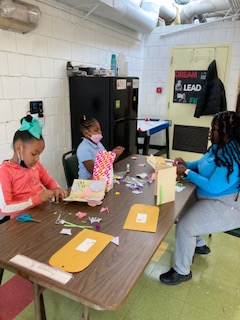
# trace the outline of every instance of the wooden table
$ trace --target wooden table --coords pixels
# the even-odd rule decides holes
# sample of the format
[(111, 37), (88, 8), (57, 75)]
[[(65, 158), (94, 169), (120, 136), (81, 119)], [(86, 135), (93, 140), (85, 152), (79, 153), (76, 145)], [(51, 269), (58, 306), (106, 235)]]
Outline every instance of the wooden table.
[[(166, 154), (168, 159), (169, 157), (169, 128), (171, 125), (171, 121), (169, 120), (138, 120), (137, 125), (137, 138), (144, 138), (144, 140), (143, 144), (138, 143), (138, 152), (139, 154), (139, 149), (143, 149), (143, 155), (148, 155), (149, 151), (149, 148), (160, 150), (154, 155), (159, 155)], [(156, 145), (150, 144), (150, 140), (151, 136), (152, 135), (165, 129), (166, 144), (164, 145)]]
[[(123, 303), (141, 274), (144, 270), (156, 250), (183, 209), (188, 204), (194, 193), (195, 186), (185, 181), (186, 187), (182, 192), (176, 194), (176, 201), (162, 205), (161, 204), (157, 232), (153, 233), (123, 230), (123, 226), (131, 205), (137, 203), (142, 204), (155, 205), (154, 190), (154, 183), (145, 185), (143, 193), (139, 195), (133, 194), (122, 181), (120, 185), (115, 185), (111, 191), (107, 193), (101, 206), (92, 208), (85, 203), (66, 203), (56, 204), (46, 203), (27, 211), (35, 218), (42, 219), (42, 223), (24, 223), (18, 222), (14, 219), (0, 225), (0, 241), (1, 245), (0, 256), (0, 266), (29, 279), (34, 283), (35, 291), (35, 319), (41, 319), (39, 297), (41, 287), (48, 288), (83, 304), (84, 308), (84, 319), (90, 319), (89, 307), (101, 310), (117, 310)], [(9, 262), (9, 260), (17, 254), (21, 254), (41, 262), (48, 264), (49, 258), (72, 238), (60, 234), (62, 226), (54, 224), (59, 212), (65, 220), (79, 224), (79, 220), (75, 217), (75, 213), (80, 210), (87, 212), (89, 216), (102, 216), (101, 231), (120, 238), (120, 246), (110, 243), (92, 263), (84, 271), (74, 274), (74, 278), (64, 285)], [(141, 163), (146, 163), (146, 156), (136, 155), (138, 160), (133, 160), (129, 157), (115, 164), (114, 172), (126, 170), (126, 164), (130, 164), (130, 176), (134, 176), (138, 173), (144, 172), (149, 173), (153, 171), (149, 164), (142, 168), (137, 165)], [(109, 207), (109, 213), (99, 213), (102, 206)], [(79, 233), (79, 229), (72, 228), (73, 237)], [(115, 195), (118, 191), (121, 195)]]

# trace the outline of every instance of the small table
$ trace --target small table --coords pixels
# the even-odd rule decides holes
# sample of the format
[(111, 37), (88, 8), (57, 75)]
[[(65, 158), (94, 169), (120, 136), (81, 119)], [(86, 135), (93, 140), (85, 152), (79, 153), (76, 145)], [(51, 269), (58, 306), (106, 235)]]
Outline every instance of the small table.
[[(147, 156), (149, 152), (149, 148), (160, 150), (154, 155), (161, 155), (165, 153), (167, 154), (167, 158), (169, 158), (169, 129), (168, 129), (171, 125), (171, 121), (169, 120), (138, 120), (137, 125), (137, 138), (144, 138), (144, 143), (142, 144), (138, 144), (138, 150), (143, 148), (143, 154)], [(165, 130), (166, 136), (166, 145), (162, 146), (163, 145), (156, 145), (150, 144), (150, 139), (151, 135), (163, 130)]]
[[(186, 207), (192, 198), (196, 186), (186, 181), (182, 181), (186, 188), (180, 192), (176, 192), (176, 200), (160, 206), (160, 213), (156, 233), (124, 230), (123, 226), (131, 206), (136, 203), (154, 206), (156, 201), (154, 194), (154, 183), (145, 185), (142, 195), (135, 195), (126, 187), (124, 181), (117, 185), (105, 195), (102, 206), (91, 207), (84, 203), (73, 202), (68, 204), (62, 203), (57, 204), (45, 203), (27, 211), (33, 218), (40, 219), (42, 223), (22, 223), (13, 219), (0, 225), (0, 241), (1, 245), (0, 256), (0, 267), (7, 269), (28, 279), (34, 283), (35, 320), (42, 320), (40, 299), (42, 287), (52, 290), (83, 304), (84, 308), (83, 319), (90, 320), (89, 308), (114, 311), (120, 308), (156, 250), (180, 214)], [(110, 243), (85, 270), (74, 274), (72, 279), (64, 285), (9, 261), (14, 255), (21, 254), (43, 263), (48, 264), (50, 257), (62, 247), (80, 231), (76, 228), (72, 228), (72, 238), (60, 234), (61, 226), (54, 223), (61, 211), (61, 218), (73, 223), (80, 224), (75, 214), (79, 210), (85, 212), (90, 216), (102, 217), (101, 232), (120, 237), (120, 246)], [(146, 156), (136, 155), (136, 161), (130, 157), (123, 159), (114, 165), (114, 172), (126, 171), (126, 165), (130, 163), (130, 171), (128, 175), (133, 177), (143, 171), (150, 174), (154, 170), (146, 163)], [(109, 213), (98, 213), (103, 205), (109, 209)], [(147, 164), (143, 170), (138, 165), (143, 163)]]

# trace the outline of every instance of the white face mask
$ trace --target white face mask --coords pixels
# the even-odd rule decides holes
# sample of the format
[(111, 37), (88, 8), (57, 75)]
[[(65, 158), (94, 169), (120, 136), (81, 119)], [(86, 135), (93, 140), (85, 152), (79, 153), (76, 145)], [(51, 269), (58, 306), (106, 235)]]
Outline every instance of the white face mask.
[(91, 134), (90, 139), (92, 141), (97, 144), (98, 143), (102, 140), (103, 137), (102, 134)]

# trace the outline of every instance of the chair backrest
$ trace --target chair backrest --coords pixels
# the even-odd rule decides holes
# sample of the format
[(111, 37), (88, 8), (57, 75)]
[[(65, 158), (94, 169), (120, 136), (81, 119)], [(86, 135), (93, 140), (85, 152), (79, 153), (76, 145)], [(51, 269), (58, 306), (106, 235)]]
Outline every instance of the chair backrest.
[(68, 187), (71, 187), (74, 179), (78, 179), (78, 161), (75, 148), (72, 150), (67, 152), (63, 154), (62, 159), (63, 166), (67, 184)]

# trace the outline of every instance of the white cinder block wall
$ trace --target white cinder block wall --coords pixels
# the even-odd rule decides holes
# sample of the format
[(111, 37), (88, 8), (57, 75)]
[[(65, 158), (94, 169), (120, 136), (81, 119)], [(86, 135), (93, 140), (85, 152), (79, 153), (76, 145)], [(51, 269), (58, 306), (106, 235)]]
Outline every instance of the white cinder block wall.
[[(187, 30), (190, 25), (180, 25), (156, 28), (152, 33), (145, 37), (144, 42), (143, 74), (141, 80), (141, 101), (140, 112), (142, 118), (157, 118), (164, 119), (167, 117), (168, 89), (168, 81), (171, 52), (172, 47), (188, 45), (192, 46), (201, 44), (205, 45), (210, 44), (227, 43), (232, 46), (228, 76), (228, 80), (225, 87), (226, 91), (228, 107), (229, 110), (235, 110), (236, 107), (237, 95), (240, 89), (240, 21), (225, 21), (209, 24), (205, 27), (194, 28)], [(164, 140), (164, 134), (156, 134), (151, 137), (151, 142), (155, 144), (159, 143), (159, 140)], [(162, 94), (156, 94), (156, 87), (163, 87)], [(167, 36), (161, 37), (161, 35), (168, 33)], [(171, 34), (171, 32), (181, 31), (181, 32)]]
[(39, 6), (42, 12), (42, 21), (38, 28), (29, 34), (22, 34), (8, 31), (0, 30), (0, 162), (12, 157), (12, 141), (15, 131), (19, 128), (20, 120), (29, 111), (29, 102), (33, 100), (43, 100), (45, 123), (43, 134), (45, 139), (46, 147), (40, 160), (62, 187), (66, 186), (61, 160), (62, 154), (71, 149), (70, 132), (69, 97), (68, 79), (66, 75), (66, 61), (72, 61), (73, 65), (83, 64), (87, 66), (97, 67), (110, 65), (111, 53), (124, 52), (129, 62), (129, 75), (141, 77), (143, 49), (143, 36), (117, 24), (91, 15), (88, 20), (82, 20), (82, 13), (66, 7), (54, 7), (41, 2), (37, 1), (32, 4)]

